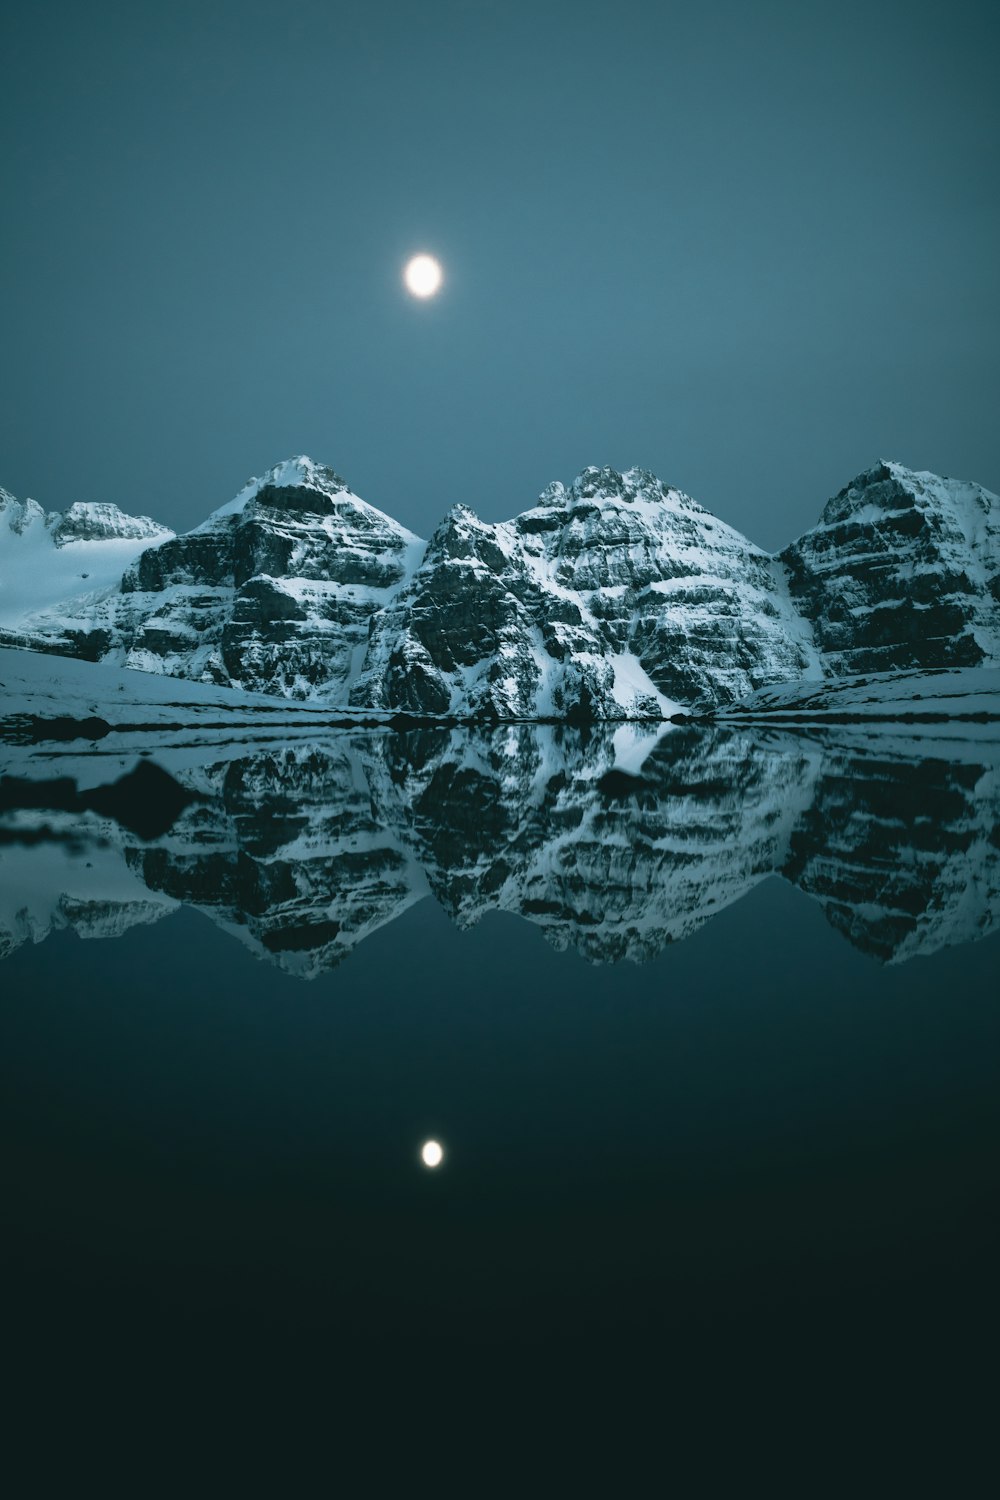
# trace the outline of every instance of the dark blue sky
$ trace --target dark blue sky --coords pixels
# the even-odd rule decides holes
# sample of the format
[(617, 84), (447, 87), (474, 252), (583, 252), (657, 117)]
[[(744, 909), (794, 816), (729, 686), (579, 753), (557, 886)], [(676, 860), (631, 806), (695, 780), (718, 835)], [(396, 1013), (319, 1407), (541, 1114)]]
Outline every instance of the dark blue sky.
[[(0, 21), (3, 232), (0, 238), (0, 483), (52, 506), (102, 497), (186, 527), (235, 493), (246, 476), (298, 450), (335, 465), (356, 491), (423, 533), (458, 498), (493, 520), (523, 509), (552, 477), (570, 478), (589, 462), (649, 466), (770, 547), (812, 524), (827, 496), (881, 455), (1000, 486), (999, 12), (987, 3), (753, 3), (360, 3), (331, 0), (171, 0), (171, 4), (7, 0)], [(435, 302), (418, 305), (401, 291), (400, 265), (417, 248), (443, 259), (448, 286)]]

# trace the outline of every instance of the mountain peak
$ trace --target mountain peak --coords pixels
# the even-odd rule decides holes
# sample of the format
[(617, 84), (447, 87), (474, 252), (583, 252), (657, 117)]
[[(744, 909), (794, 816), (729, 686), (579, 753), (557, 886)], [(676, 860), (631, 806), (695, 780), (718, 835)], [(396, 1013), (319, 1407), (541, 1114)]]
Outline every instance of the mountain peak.
[(975, 666), (1000, 659), (1000, 500), (980, 486), (883, 460), (856, 477), (826, 504), (818, 524), (781, 553), (793, 600), (811, 624), (817, 646), (836, 674)]
[(609, 466), (587, 466), (580, 473), (569, 488), (558, 496), (554, 494), (548, 503), (552, 504), (567, 500), (571, 503), (608, 501), (630, 505), (659, 505), (666, 501), (694, 513), (710, 515), (702, 506), (680, 491), (660, 479), (650, 470), (636, 466), (620, 472)]
[(260, 488), (304, 487), (317, 489), (325, 493), (350, 493), (349, 487), (344, 479), (329, 466), (316, 463), (306, 455), (296, 455), (273, 466), (258, 483)]
[(174, 536), (171, 531), (145, 515), (135, 516), (127, 514), (114, 504), (106, 502), (74, 502), (60, 515), (49, 519), (56, 522), (51, 527), (53, 540), (57, 546), (64, 546), (71, 542), (88, 541), (136, 540), (162, 541)]
[(588, 465), (580, 472), (570, 487), (569, 494), (575, 499), (612, 498), (627, 498), (629, 486), (625, 475), (608, 466), (600, 466)]
[(846, 522), (879, 524), (882, 519), (910, 510), (926, 515), (935, 515), (962, 534), (970, 545), (976, 545), (985, 526), (991, 532), (1000, 527), (1000, 499), (974, 482), (950, 478), (928, 471), (913, 470), (896, 461), (883, 459), (857, 476), (826, 504), (817, 529), (836, 527)]
[(316, 463), (306, 455), (296, 455), (274, 465), (261, 476), (252, 476), (233, 499), (213, 512), (205, 523), (194, 529), (200, 531), (218, 521), (239, 514), (262, 493), (284, 489), (295, 490), (314, 490), (328, 499), (334, 496), (351, 493), (345, 480), (330, 467)]
[(435, 528), (435, 533), (452, 528), (457, 525), (478, 528), (487, 528), (490, 524), (482, 520), (473, 508), (463, 502), (456, 502), (449, 509)]
[(4, 518), (9, 531), (19, 536), (35, 523), (39, 522), (44, 526), (46, 519), (45, 512), (38, 502), (30, 498), (20, 501), (12, 494), (4, 489), (0, 488), (0, 517)]
[(538, 496), (537, 504), (538, 508), (557, 507), (565, 503), (567, 491), (562, 481), (556, 480), (549, 483)]

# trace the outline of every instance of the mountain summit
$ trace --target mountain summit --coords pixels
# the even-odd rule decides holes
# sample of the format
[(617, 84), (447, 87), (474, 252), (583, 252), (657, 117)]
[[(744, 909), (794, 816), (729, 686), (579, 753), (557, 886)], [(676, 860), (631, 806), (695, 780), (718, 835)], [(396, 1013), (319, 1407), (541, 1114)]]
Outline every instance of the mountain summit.
[(882, 462), (855, 479), (827, 504), (817, 525), (782, 553), (794, 602), (810, 623), (829, 672), (895, 671), (901, 668), (978, 665), (1000, 660), (1000, 500), (978, 485), (910, 470), (897, 463)]
[(0, 491), (0, 642), (315, 702), (459, 717), (591, 719), (662, 718), (694, 706), (731, 705), (759, 688), (857, 672), (1000, 663), (1000, 501), (979, 486), (880, 462), (828, 502), (817, 526), (773, 557), (686, 495), (642, 469), (585, 468), (572, 484), (552, 483), (531, 508), (503, 523), (485, 523), (466, 505), (453, 506), (426, 543), (353, 493), (337, 472), (300, 455), (277, 465), (183, 536), (107, 505), (75, 506), (56, 517)]

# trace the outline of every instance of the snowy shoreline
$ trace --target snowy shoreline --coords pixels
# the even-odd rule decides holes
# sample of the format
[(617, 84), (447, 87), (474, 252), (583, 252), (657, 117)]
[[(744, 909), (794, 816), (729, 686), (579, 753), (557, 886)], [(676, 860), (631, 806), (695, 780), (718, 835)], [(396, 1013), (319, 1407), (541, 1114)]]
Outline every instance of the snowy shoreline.
[[(294, 735), (341, 728), (481, 724), (483, 717), (314, 705), (119, 667), (13, 648), (0, 648), (0, 740), (102, 739), (108, 735), (196, 730), (221, 736), (264, 730)], [(927, 726), (955, 721), (983, 725), (1000, 721), (1000, 670), (992, 668), (956, 668), (775, 685), (727, 707), (689, 710), (666, 720), (634, 719), (637, 725), (760, 721), (775, 724), (893, 723)], [(497, 723), (544, 723), (565, 721), (512, 717)]]

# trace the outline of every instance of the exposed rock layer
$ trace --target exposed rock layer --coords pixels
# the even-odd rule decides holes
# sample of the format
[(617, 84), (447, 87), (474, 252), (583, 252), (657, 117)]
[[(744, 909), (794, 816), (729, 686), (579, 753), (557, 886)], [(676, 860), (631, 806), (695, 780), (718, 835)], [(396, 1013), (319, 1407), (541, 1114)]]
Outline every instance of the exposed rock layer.
[(1000, 655), (1000, 500), (977, 485), (909, 471), (899, 465), (882, 463), (859, 477), (827, 504), (819, 524), (783, 552), (792, 597), (812, 626), (827, 670), (832, 674), (996, 663)]
[[(826, 506), (821, 523), (773, 558), (683, 494), (641, 470), (586, 469), (570, 487), (550, 485), (533, 508), (504, 523), (485, 523), (464, 505), (451, 509), (427, 544), (354, 495), (334, 472), (301, 458), (277, 466), (193, 531), (179, 538), (107, 506), (75, 507), (46, 521), (39, 507), (0, 496), (8, 523), (0, 533), (0, 640), (238, 688), (321, 702), (463, 718), (590, 720), (667, 717), (681, 709), (729, 706), (764, 688), (856, 672), (1000, 663), (1000, 501), (979, 487), (883, 463), (857, 479)], [(125, 572), (100, 590), (50, 600), (47, 608), (4, 609), (5, 573), (15, 570), (25, 532), (42, 517), (53, 547), (132, 547)]]

